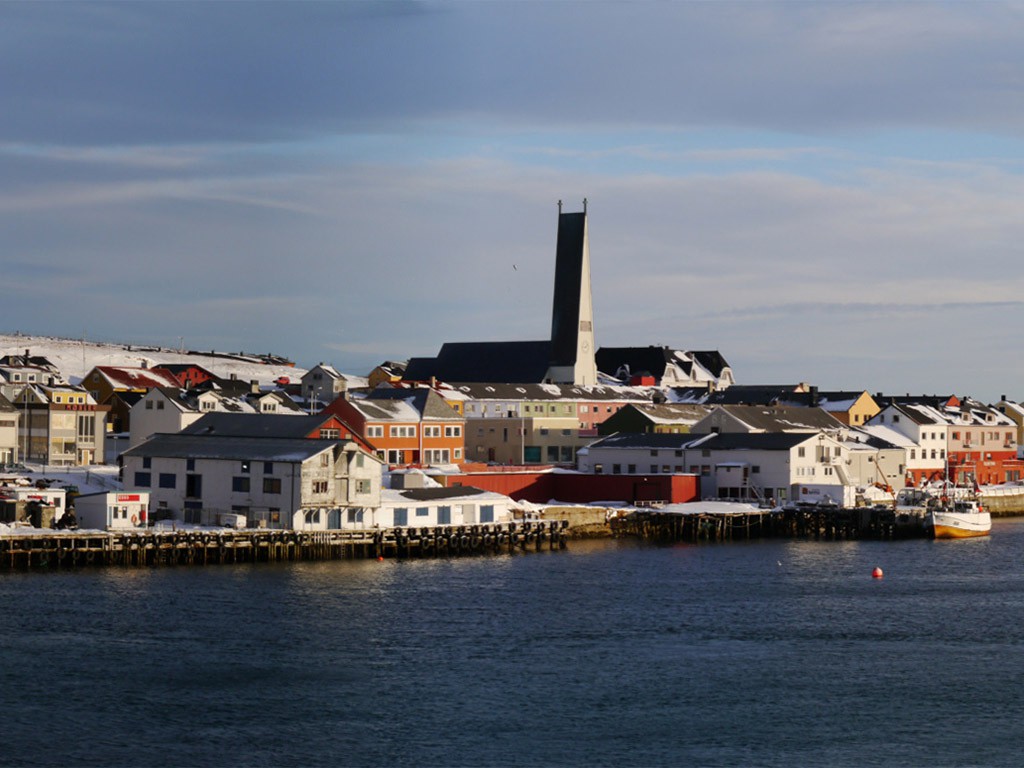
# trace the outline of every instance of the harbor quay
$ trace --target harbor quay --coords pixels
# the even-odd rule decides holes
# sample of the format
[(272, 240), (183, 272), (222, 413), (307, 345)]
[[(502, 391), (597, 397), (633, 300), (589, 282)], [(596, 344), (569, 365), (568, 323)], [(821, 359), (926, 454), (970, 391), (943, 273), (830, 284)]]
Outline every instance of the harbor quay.
[(0, 536), (0, 570), (70, 569), (107, 566), (131, 567), (176, 566), (394, 558), (407, 559), (508, 554), (564, 550), (567, 545), (567, 520), (547, 520), (452, 526), (410, 527), (367, 530), (322, 531), (201, 529), (109, 531), (45, 531)]

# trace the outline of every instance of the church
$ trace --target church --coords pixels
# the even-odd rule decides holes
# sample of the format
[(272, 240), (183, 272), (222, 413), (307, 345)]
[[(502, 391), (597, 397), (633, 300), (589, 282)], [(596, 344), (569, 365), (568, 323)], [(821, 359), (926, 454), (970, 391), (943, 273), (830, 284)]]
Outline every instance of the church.
[(555, 384), (589, 388), (610, 383), (700, 387), (708, 390), (728, 388), (733, 382), (732, 371), (718, 351), (688, 352), (661, 347), (630, 347), (596, 350), (594, 330), (586, 198), (581, 212), (564, 213), (559, 200), (555, 274), (550, 339), (534, 341), (480, 342), (447, 342), (435, 358), (411, 358), (403, 375), (404, 381), (423, 382), (434, 380), (452, 383)]
[(595, 350), (586, 203), (584, 199), (583, 212), (563, 213), (561, 200), (559, 207), (554, 290), (550, 339), (535, 341), (481, 342), (448, 342), (443, 345), (436, 358), (411, 358), (403, 378), (407, 381), (426, 381), (433, 379), (449, 382), (540, 383), (566, 384), (590, 387), (598, 384)]

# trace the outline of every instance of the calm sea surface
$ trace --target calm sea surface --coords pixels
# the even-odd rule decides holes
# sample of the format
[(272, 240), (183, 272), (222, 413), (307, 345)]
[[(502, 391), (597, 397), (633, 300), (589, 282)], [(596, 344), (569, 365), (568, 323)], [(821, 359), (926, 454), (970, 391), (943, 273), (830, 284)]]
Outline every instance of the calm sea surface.
[[(0, 765), (79, 766), (550, 766), (1021, 766), (1024, 756), (1024, 520), (997, 520), (990, 539), (956, 542), (758, 542), (746, 544), (658, 547), (629, 542), (572, 543), (568, 552), (439, 561), (326, 563), (0, 575)], [(870, 578), (875, 565), (886, 571), (881, 581)]]

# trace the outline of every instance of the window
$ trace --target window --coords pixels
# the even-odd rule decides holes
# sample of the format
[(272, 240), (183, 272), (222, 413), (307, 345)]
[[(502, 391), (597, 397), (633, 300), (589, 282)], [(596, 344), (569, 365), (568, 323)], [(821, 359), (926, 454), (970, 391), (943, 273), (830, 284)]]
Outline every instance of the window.
[(265, 475), (272, 475), (274, 472), (274, 466), (273, 462), (264, 462), (263, 467), (263, 471)]
[(236, 476), (232, 478), (232, 492), (241, 492), (245, 493), (250, 491), (250, 478), (246, 476)]
[(798, 446), (798, 451), (797, 455), (802, 458), (805, 457), (806, 453), (805, 447), (801, 446), (799, 448)]
[(161, 401), (157, 401), (157, 410), (162, 410), (166, 407), (164, 401), (160, 400)]
[(326, 451), (320, 454), (320, 459), (319, 463), (321, 467), (328, 467), (330, 464), (330, 454)]
[(636, 465), (634, 464), (628, 464), (627, 467), (627, 473), (630, 474), (636, 474)]
[(594, 473), (597, 474), (602, 474), (603, 472), (603, 465), (599, 463), (594, 465)]
[(281, 494), (281, 478), (265, 477), (263, 480), (263, 493), (268, 494)]
[(366, 435), (370, 438), (375, 437), (383, 437), (383, 426), (378, 425), (376, 426), (371, 426), (367, 427)]
[(151, 468), (151, 457), (143, 457), (143, 461), (142, 463), (144, 468), (148, 469)]
[(460, 437), (462, 433), (461, 430), (461, 426), (445, 426), (445, 437)]
[(145, 405), (145, 409), (148, 410), (152, 410), (153, 408), (153, 401), (149, 400), (147, 400)]
[(415, 513), (415, 517), (427, 517), (429, 513), (429, 508), (425, 507), (417, 507)]
[(365, 494), (370, 493), (371, 487), (371, 483), (369, 479), (359, 479), (355, 481), (355, 492), (358, 494)]
[(612, 467), (612, 473), (615, 474), (621, 474), (621, 464), (613, 464)]
[(424, 426), (423, 431), (424, 437), (432, 438), (436, 438), (441, 436), (441, 428), (438, 426)]
[(759, 474), (760, 472), (760, 466), (758, 465), (752, 465), (751, 469), (751, 473), (754, 474)]
[(363, 511), (359, 510), (349, 509), (347, 512), (347, 522), (351, 524), (363, 522)]
[(195, 470), (195, 459), (190, 458), (186, 460), (186, 470), (190, 472)]
[(151, 486), (151, 474), (148, 472), (136, 472), (135, 475), (134, 485), (138, 487), (145, 487), (147, 488)]
[(649, 451), (651, 457), (657, 457), (658, 455), (658, 451), (653, 449)]
[(416, 426), (390, 426), (389, 431), (390, 437), (416, 437)]
[(159, 487), (171, 489), (176, 488), (176, 475), (172, 473), (159, 473)]
[(336, 428), (324, 428), (320, 430), (320, 439), (336, 440), (340, 438), (340, 430)]
[(394, 526), (408, 526), (408, 508), (395, 508), (394, 513)]
[(329, 488), (329, 483), (326, 481), (313, 481), (313, 494), (324, 494), (328, 492)]
[(241, 473), (250, 473), (250, 461), (241, 461)]

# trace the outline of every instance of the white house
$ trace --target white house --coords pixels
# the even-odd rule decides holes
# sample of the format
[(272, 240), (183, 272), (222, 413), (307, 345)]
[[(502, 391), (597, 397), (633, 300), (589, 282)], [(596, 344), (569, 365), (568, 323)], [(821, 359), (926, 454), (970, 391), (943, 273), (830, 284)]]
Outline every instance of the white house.
[(701, 494), (704, 498), (773, 500), (777, 502), (830, 499), (838, 503), (853, 503), (856, 487), (845, 468), (848, 451), (840, 440), (829, 434), (819, 433), (738, 433), (682, 434), (666, 433), (616, 434), (591, 444), (580, 457), (578, 470), (598, 474), (671, 474), (686, 473), (700, 475)]
[(125, 488), (150, 491), (152, 519), (172, 519), (195, 524), (235, 524), (242, 517), (246, 526), (306, 530), (340, 529), (347, 511), (375, 508), (380, 500), (382, 464), (377, 457), (358, 447), (354, 442), (303, 438), (245, 437), (221, 435), (159, 434), (123, 453), (123, 477)]

